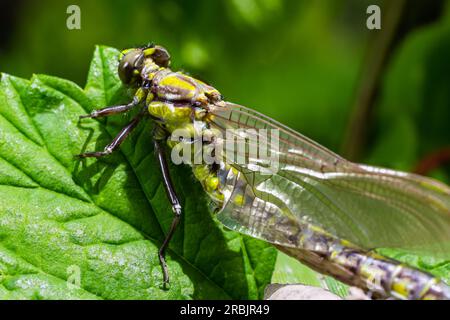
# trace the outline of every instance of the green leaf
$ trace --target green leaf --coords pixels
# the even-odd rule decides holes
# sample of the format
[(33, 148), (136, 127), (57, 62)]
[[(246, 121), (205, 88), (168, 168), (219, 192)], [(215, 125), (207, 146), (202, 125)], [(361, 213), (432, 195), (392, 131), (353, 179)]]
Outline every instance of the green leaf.
[(101, 107), (130, 101), (130, 94), (122, 87), (116, 74), (118, 51), (108, 47), (97, 47), (91, 64), (86, 89), (81, 88), (69, 81), (45, 75), (34, 75), (30, 81), (4, 74), (1, 79), (0, 96), (0, 299), (30, 299), (224, 299), (233, 298), (256, 299), (262, 296), (264, 288), (270, 281), (276, 258), (276, 251), (267, 244), (224, 229), (208, 211), (208, 200), (187, 166), (171, 166), (171, 173), (184, 209), (184, 214), (167, 254), (171, 282), (168, 290), (162, 289), (162, 272), (158, 258), (158, 251), (173, 217), (160, 178), (160, 173), (153, 154), (150, 122), (141, 123), (118, 151), (112, 155), (101, 159), (75, 160), (73, 155), (89, 150), (101, 150), (132, 116), (114, 116), (107, 119), (78, 121), (79, 116)]

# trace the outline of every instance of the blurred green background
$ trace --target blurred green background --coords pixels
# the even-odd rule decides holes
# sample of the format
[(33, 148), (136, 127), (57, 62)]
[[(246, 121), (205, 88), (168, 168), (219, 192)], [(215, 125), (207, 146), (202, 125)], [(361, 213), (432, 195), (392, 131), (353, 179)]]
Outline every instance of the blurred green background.
[[(282, 122), (352, 160), (427, 174), (449, 182), (450, 170), (450, 1), (390, 0), (305, 1), (293, 0), (200, 0), (128, 1), (124, 0), (46, 1), (18, 0), (0, 3), (0, 71), (27, 78), (34, 73), (42, 73), (63, 77), (83, 86), (95, 44), (103, 44), (121, 49), (153, 42), (163, 45), (172, 53), (172, 69), (181, 69), (213, 85), (223, 93), (226, 99), (258, 110)], [(382, 17), (381, 30), (367, 30), (367, 7), (372, 4), (380, 5)], [(67, 6), (77, 4), (81, 10), (81, 30), (67, 30)]]

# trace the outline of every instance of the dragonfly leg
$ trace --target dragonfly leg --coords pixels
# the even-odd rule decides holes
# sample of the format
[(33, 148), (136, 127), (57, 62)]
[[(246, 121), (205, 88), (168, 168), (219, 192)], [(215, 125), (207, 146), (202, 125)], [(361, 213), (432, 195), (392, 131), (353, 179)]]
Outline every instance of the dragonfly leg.
[(80, 119), (87, 118), (96, 118), (103, 117), (111, 115), (125, 112), (129, 110), (130, 110), (137, 105), (133, 102), (130, 103), (125, 105), (123, 105), (111, 106), (96, 110), (95, 110), (89, 114), (79, 116)]
[(179, 222), (181, 218), (182, 208), (177, 196), (171, 180), (166, 158), (160, 139), (154, 138), (154, 144), (156, 156), (162, 173), (163, 183), (165, 190), (170, 202), (175, 216), (172, 221), (172, 223), (163, 243), (159, 250), (159, 258), (163, 271), (163, 276), (164, 284), (169, 284), (169, 277), (168, 270), (165, 258), (165, 252), (167, 248)]
[(138, 124), (143, 117), (146, 112), (140, 112), (136, 117), (132, 119), (132, 121), (121, 130), (111, 142), (105, 147), (103, 151), (88, 152), (77, 155), (77, 157), (82, 158), (92, 157), (96, 157), (96, 158), (108, 155), (115, 151), (126, 138)]
[(147, 94), (147, 89), (141, 88), (137, 90), (132, 102), (128, 103), (129, 104), (121, 105), (111, 106), (96, 110), (92, 111), (91, 113), (86, 115), (82, 115), (79, 117), (80, 119), (87, 118), (96, 118), (108, 116), (116, 114), (123, 113), (132, 109), (138, 105), (146, 98)]

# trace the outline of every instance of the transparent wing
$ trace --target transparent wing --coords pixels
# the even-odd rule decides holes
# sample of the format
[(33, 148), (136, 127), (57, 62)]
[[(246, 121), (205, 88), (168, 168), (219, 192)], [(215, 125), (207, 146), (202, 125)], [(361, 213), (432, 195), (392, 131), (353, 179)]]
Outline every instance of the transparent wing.
[[(226, 201), (218, 217), (224, 224), (233, 229), (255, 235), (268, 241), (284, 244), (281, 236), (275, 235), (282, 227), (275, 225), (283, 219), (269, 219), (256, 224), (250, 215), (273, 216), (274, 212), (291, 220), (306, 221), (318, 226), (340, 238), (348, 240), (364, 248), (370, 249), (383, 247), (413, 249), (415, 251), (424, 251), (441, 256), (450, 257), (450, 188), (444, 184), (422, 176), (386, 169), (352, 163), (344, 159), (304, 136), (266, 116), (248, 108), (230, 103), (210, 107), (210, 126), (219, 129), (226, 138), (226, 129), (276, 129), (279, 133), (279, 140), (278, 144), (270, 139), (264, 130), (257, 130), (257, 140), (246, 139), (244, 148), (230, 150), (228, 143), (223, 143), (222, 159), (243, 173), (248, 184), (249, 192), (260, 202), (253, 202), (251, 209), (248, 204), (239, 205), (236, 201)], [(271, 173), (264, 172), (267, 164), (249, 161), (245, 163), (236, 160), (240, 156), (252, 158), (249, 150), (262, 142), (267, 143), (269, 152), (277, 153), (279, 157), (279, 167)], [(255, 205), (259, 211), (255, 214)], [(233, 135), (241, 136), (239, 132)]]

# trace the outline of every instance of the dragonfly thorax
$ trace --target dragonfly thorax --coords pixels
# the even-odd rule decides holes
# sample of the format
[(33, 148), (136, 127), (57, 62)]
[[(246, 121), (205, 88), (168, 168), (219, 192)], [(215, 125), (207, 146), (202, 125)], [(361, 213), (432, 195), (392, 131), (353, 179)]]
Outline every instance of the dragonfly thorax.
[(224, 163), (209, 163), (199, 162), (194, 160), (199, 155), (209, 154), (219, 139), (217, 129), (210, 129), (208, 109), (212, 106), (217, 107), (224, 103), (220, 92), (213, 87), (199, 80), (180, 72), (175, 72), (168, 68), (168, 53), (161, 47), (126, 49), (119, 65), (119, 74), (122, 81), (125, 85), (138, 87), (135, 96), (135, 101), (144, 102), (148, 112), (157, 125), (159, 139), (165, 138), (171, 150), (171, 156), (175, 154), (179, 158), (183, 158), (182, 162), (190, 164), (194, 170), (194, 174), (215, 203), (222, 204), (223, 198), (219, 174), (219, 168), (230, 170)]

